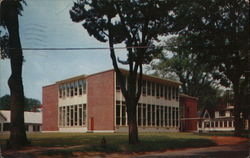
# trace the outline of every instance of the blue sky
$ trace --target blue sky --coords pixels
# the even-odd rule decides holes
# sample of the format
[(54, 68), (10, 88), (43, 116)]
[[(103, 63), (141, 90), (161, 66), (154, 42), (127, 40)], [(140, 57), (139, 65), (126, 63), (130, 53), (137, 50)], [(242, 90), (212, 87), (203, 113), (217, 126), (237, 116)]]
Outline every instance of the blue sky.
[[(70, 18), (69, 14), (69, 10), (73, 5), (73, 0), (26, 0), (28, 6), (24, 6), (23, 16), (20, 16), (19, 22), (20, 24), (20, 32), (22, 47), (25, 48), (43, 48), (88, 47), (107, 47), (109, 43), (103, 43), (96, 41), (92, 36), (91, 38), (81, 25), (81, 23), (73, 23)], [(23, 50), (25, 61), (23, 67), (23, 80), (25, 96), (41, 100), (42, 96), (42, 86), (52, 84), (59, 80), (60, 80), (78, 75), (89, 74), (113, 68), (109, 54), (109, 50), (59, 51), (37, 51)], [(7, 81), (10, 75), (10, 65), (9, 60), (0, 60), (0, 96), (2, 96), (9, 93), (9, 89), (7, 85)], [(122, 58), (126, 55), (126, 50), (118, 50), (116, 54)]]

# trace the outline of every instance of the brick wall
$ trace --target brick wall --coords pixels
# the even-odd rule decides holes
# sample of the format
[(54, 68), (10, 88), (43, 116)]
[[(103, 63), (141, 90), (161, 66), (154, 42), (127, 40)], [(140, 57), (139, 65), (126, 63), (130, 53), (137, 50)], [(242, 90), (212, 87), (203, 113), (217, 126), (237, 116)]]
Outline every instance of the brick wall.
[(184, 112), (184, 118), (190, 118), (193, 120), (185, 120), (184, 124), (182, 128), (183, 131), (196, 131), (197, 129), (197, 120), (193, 119), (198, 117), (197, 114), (197, 106), (198, 100), (195, 98), (191, 97), (181, 96), (180, 99), (180, 105), (184, 106), (185, 111)]
[(42, 107), (43, 114), (43, 121), (42, 130), (45, 131), (58, 131), (58, 85), (54, 84), (49, 86), (43, 87), (42, 98), (43, 109)]
[(88, 76), (87, 81), (88, 86), (87, 90), (88, 110), (88, 130), (91, 131), (105, 131), (114, 130), (114, 74), (115, 74), (113, 70), (112, 70), (104, 72)]

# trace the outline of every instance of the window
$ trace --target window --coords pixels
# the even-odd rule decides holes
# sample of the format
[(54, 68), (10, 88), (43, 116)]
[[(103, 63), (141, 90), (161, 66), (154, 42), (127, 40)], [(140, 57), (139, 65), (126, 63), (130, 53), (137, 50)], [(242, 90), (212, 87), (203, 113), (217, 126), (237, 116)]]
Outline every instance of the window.
[(61, 125), (64, 126), (66, 126), (66, 107), (62, 107), (62, 120), (60, 121), (62, 121)]
[(70, 106), (70, 126), (73, 126), (74, 124), (74, 110), (73, 106)]
[(62, 97), (64, 98), (66, 95), (66, 85), (64, 83), (62, 86)]
[(175, 99), (176, 96), (175, 89), (176, 91), (175, 87), (172, 87), (172, 99)]
[(82, 95), (83, 87), (83, 81), (81, 80), (78, 81), (79, 89), (79, 95)]
[(143, 105), (142, 109), (143, 108), (142, 112), (143, 116), (143, 120), (142, 123), (143, 121), (143, 126), (146, 126), (146, 109), (147, 111), (146, 107), (147, 109), (146, 104), (143, 104)]
[(160, 108), (160, 122), (161, 126), (164, 126), (164, 107), (162, 105)]
[(173, 106), (172, 111), (172, 126), (175, 126), (175, 120), (176, 122), (175, 117), (175, 108)]
[(144, 95), (145, 97), (146, 93), (146, 81), (144, 79), (142, 82), (142, 95)]
[(225, 116), (225, 111), (219, 111), (219, 115), (221, 116)]
[(62, 85), (60, 85), (59, 88), (59, 98), (62, 98)]
[(153, 81), (151, 85), (152, 85), (152, 96), (155, 96), (155, 83)]
[(79, 119), (79, 126), (82, 126), (83, 124), (83, 119), (82, 110), (83, 112), (82, 108), (82, 104), (80, 104), (78, 109)]
[(171, 100), (171, 87), (169, 85), (168, 90), (168, 99)]
[(156, 83), (156, 97), (159, 98), (160, 92), (159, 85), (160, 84)]
[(122, 102), (122, 125), (126, 125), (126, 107), (125, 102)]
[(179, 126), (179, 111), (177, 107), (176, 110), (176, 126)]
[(78, 105), (74, 105), (74, 125), (77, 126), (78, 124), (78, 116), (79, 118), (78, 113)]
[(86, 104), (83, 104), (83, 125), (86, 125)]
[(171, 112), (171, 107), (168, 107), (168, 116), (169, 126), (173, 125), (171, 123), (171, 121), (172, 120), (171, 117), (172, 117)]
[(68, 105), (66, 110), (67, 116), (67, 126), (71, 125), (70, 124), (70, 107)]
[(121, 123), (120, 124), (121, 118), (121, 108), (120, 101), (116, 101), (116, 125), (120, 125)]
[(62, 111), (62, 107), (59, 107), (59, 126), (62, 126), (62, 115), (63, 115)]
[(229, 127), (232, 127), (232, 121), (229, 121)]
[(119, 92), (120, 92), (121, 89), (118, 77), (116, 74), (116, 91)]
[(147, 111), (148, 115), (147, 113), (148, 126), (151, 126), (151, 113), (152, 115), (151, 106), (149, 103), (147, 106)]
[(176, 101), (180, 100), (179, 99), (179, 88), (177, 86), (176, 91)]
[(74, 96), (74, 83), (70, 83), (70, 95), (71, 97)]
[(67, 97), (69, 97), (70, 91), (70, 84), (69, 83), (65, 84), (67, 85)]
[(214, 125), (214, 122), (211, 122), (211, 126), (213, 129)]
[(156, 106), (156, 123), (158, 127), (160, 124), (160, 106)]
[(77, 91), (78, 93), (78, 82), (76, 80), (74, 83), (74, 95), (77, 96), (78, 95)]
[(168, 96), (167, 97), (168, 93), (168, 87), (166, 86), (164, 86), (165, 90), (164, 96), (166, 100)]
[(168, 126), (168, 112), (167, 114), (168, 110), (167, 112), (168, 107), (164, 107), (164, 111), (165, 119), (165, 126)]
[(224, 121), (224, 127), (227, 127), (227, 121)]
[(155, 114), (156, 110), (155, 107), (156, 109), (155, 105), (152, 105), (152, 125), (155, 125)]
[(147, 95), (151, 95), (151, 82), (147, 81)]
[(224, 122), (220, 121), (220, 127), (223, 127), (223, 123)]
[(163, 85), (160, 85), (160, 97), (163, 97), (163, 93), (164, 89)]
[(59, 123), (61, 127), (70, 126), (81, 126), (86, 125), (86, 104), (78, 104), (80, 105), (76, 105), (64, 106), (59, 108), (59, 113), (60, 121)]
[(142, 110), (141, 105), (139, 102), (138, 107), (138, 126), (141, 126), (142, 124), (142, 113), (141, 110), (142, 112), (141, 108)]

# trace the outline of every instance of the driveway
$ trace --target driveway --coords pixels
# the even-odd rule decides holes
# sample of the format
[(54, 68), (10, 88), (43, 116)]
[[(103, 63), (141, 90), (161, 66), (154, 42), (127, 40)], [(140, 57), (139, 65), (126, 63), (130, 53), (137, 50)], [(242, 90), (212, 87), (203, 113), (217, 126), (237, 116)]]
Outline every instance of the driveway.
[(42, 148), (33, 148), (15, 152), (7, 151), (3, 153), (4, 158), (248, 158), (250, 152), (250, 148), (248, 139), (244, 138), (234, 137), (211, 137), (218, 145), (218, 146), (199, 148), (178, 149), (176, 150), (168, 150), (161, 152), (155, 152), (133, 153), (114, 153), (110, 154), (95, 152), (76, 152), (71, 155), (62, 155), (46, 156), (40, 153), (46, 151)]
[(250, 149), (249, 144), (247, 141), (237, 144), (229, 145), (221, 145), (212, 147), (200, 148), (193, 149), (189, 149), (174, 151), (168, 151), (161, 153), (155, 153), (144, 155), (132, 157), (135, 158), (246, 158), (248, 157), (250, 153)]

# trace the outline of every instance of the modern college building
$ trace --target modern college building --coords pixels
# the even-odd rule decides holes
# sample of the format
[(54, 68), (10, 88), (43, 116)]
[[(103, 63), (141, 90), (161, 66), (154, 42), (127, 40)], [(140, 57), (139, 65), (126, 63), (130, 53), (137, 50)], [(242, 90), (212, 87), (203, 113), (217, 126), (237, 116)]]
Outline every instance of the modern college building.
[[(59, 81), (54, 84), (43, 87), (43, 131), (52, 132), (50, 131), (71, 132), (123, 132), (127, 131), (127, 115), (124, 96), (123, 98), (118, 81), (117, 80), (115, 70), (106, 71), (90, 75), (83, 75)], [(143, 75), (142, 90), (142, 94), (137, 107), (137, 118), (139, 131), (179, 131), (180, 123), (179, 94), (179, 87), (181, 83), (175, 81), (163, 79), (147, 75)], [(125, 69), (121, 72), (126, 76), (128, 73)]]

